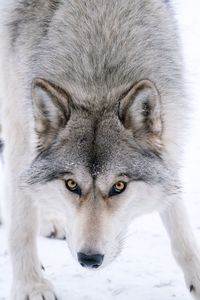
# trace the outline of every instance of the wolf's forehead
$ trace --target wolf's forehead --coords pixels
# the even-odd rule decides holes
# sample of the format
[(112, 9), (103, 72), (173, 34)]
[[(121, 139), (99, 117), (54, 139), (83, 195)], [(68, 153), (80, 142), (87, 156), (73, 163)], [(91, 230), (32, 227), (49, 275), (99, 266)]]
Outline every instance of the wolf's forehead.
[(120, 122), (114, 114), (106, 114), (103, 118), (99, 112), (100, 117), (89, 120), (88, 119), (80, 125), (76, 126), (76, 130), (72, 130), (75, 126), (73, 121), (70, 126), (72, 128), (67, 136), (66, 142), (63, 143), (64, 153), (66, 160), (71, 159), (75, 162), (77, 162), (89, 171), (92, 176), (96, 176), (107, 171), (113, 167), (120, 170), (125, 164), (127, 165), (130, 158), (136, 151), (134, 148), (134, 141), (132, 136), (128, 136)]
[[(85, 163), (77, 165), (79, 172), (83, 174), (87, 174), (86, 178), (90, 178), (98, 182), (102, 182), (106, 185), (108, 185), (113, 181), (120, 177), (127, 177), (131, 180), (135, 180), (136, 181), (140, 180), (151, 183), (160, 183), (165, 176), (162, 164), (157, 157), (149, 157), (148, 154), (143, 154), (138, 152), (133, 150), (133, 151), (125, 154), (122, 151), (121, 155), (115, 154), (117, 155), (108, 156), (104, 158), (102, 156), (98, 157), (99, 156), (88, 157), (88, 159)], [(72, 170), (74, 170), (76, 175), (76, 164)]]
[[(153, 175), (155, 169), (156, 171), (155, 165), (158, 159), (151, 153), (138, 146), (131, 133), (125, 132), (122, 126), (114, 115), (107, 115), (95, 120), (91, 118), (81, 122), (81, 124), (76, 125), (74, 119), (69, 123), (67, 131), (64, 134), (64, 138), (57, 142), (57, 146), (52, 148), (49, 154), (49, 159), (55, 163), (55, 173), (65, 173), (66, 170), (74, 174), (79, 173), (87, 174), (87, 177), (93, 178), (107, 178), (110, 173), (115, 177), (121, 174), (127, 174), (134, 179), (138, 179), (142, 178), (148, 181)], [(154, 177), (157, 178), (156, 173)]]
[(113, 132), (116, 136), (100, 134), (101, 131), (97, 134), (90, 129), (89, 131), (83, 128), (82, 132), (83, 134), (75, 134), (69, 135), (65, 141), (58, 141), (49, 149), (38, 156), (34, 161), (28, 175), (30, 178), (29, 182), (33, 183), (42, 182), (47, 182), (57, 178), (57, 179), (61, 178), (67, 174), (71, 174), (78, 175), (77, 179), (86, 182), (88, 180), (102, 180), (107, 185), (111, 184), (109, 178), (115, 178), (120, 175), (127, 174), (132, 180), (141, 180), (149, 182), (160, 182), (163, 176), (163, 168), (162, 163), (159, 158), (155, 155), (135, 145), (120, 135)]
[(134, 180), (142, 180), (148, 182), (152, 182), (152, 180), (159, 183), (163, 176), (163, 167), (162, 160), (152, 152), (138, 146), (134, 139), (131, 141), (113, 131), (113, 136), (111, 130), (111, 134), (97, 136), (89, 147), (90, 151), (81, 154), (85, 157), (85, 160), (83, 166), (87, 171), (92, 178), (99, 179), (103, 179), (104, 183), (106, 178), (113, 178), (125, 175)]
[(157, 159), (152, 156), (148, 153), (145, 153), (144, 150), (140, 150), (133, 146), (131, 147), (125, 143), (119, 140), (112, 140), (107, 141), (106, 138), (104, 141), (96, 139), (94, 143), (88, 141), (89, 145), (83, 145), (81, 149), (78, 150), (81, 152), (76, 152), (76, 156), (74, 161), (79, 163), (71, 165), (72, 169), (72, 173), (77, 168), (79, 172), (86, 173), (93, 179), (110, 178), (111, 174), (113, 178), (122, 175), (126, 175), (137, 180), (142, 178), (146, 180), (151, 177), (154, 172), (152, 168), (155, 163), (156, 163)]
[[(104, 135), (100, 131), (99, 135), (101, 136), (96, 135), (95, 130), (88, 139), (87, 132), (84, 137), (76, 143), (80, 145), (76, 147), (77, 160), (81, 159), (81, 162), (91, 175), (93, 178), (105, 172), (109, 169), (111, 164), (114, 163), (115, 154), (119, 151), (119, 145), (120, 141), (115, 140), (111, 135)], [(113, 135), (115, 134), (113, 131)]]

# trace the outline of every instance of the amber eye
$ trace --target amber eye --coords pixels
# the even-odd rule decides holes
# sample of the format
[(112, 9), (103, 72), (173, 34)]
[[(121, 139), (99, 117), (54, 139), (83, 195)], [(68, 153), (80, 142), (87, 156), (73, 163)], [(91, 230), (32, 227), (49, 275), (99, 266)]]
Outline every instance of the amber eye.
[(109, 193), (109, 197), (117, 195), (121, 193), (126, 189), (127, 183), (123, 182), (124, 181), (120, 181), (116, 183), (115, 183), (111, 189)]
[(77, 184), (74, 180), (70, 179), (66, 182), (67, 187), (72, 190), (76, 188), (77, 186)]
[(81, 195), (81, 190), (77, 183), (72, 179), (70, 179), (66, 181), (65, 184), (68, 190), (74, 193), (76, 193), (80, 195)]
[(125, 186), (125, 183), (121, 181), (117, 182), (114, 186), (115, 190), (120, 191), (124, 190)]

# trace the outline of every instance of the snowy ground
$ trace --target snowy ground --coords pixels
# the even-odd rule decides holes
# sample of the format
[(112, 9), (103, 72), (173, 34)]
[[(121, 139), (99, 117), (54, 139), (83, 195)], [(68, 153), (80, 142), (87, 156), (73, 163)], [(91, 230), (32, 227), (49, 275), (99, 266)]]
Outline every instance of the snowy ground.
[[(111, 265), (103, 270), (94, 272), (86, 271), (73, 260), (64, 241), (56, 241), (39, 238), (39, 249), (41, 260), (46, 269), (46, 274), (54, 284), (58, 299), (83, 300), (109, 300), (113, 299), (128, 300), (168, 300), (172, 299), (183, 300), (187, 300), (191, 299), (189, 294), (185, 287), (182, 274), (171, 255), (168, 239), (157, 214), (149, 216), (143, 217), (132, 224), (125, 248), (119, 258)], [(200, 193), (200, 189), (198, 173), (200, 164), (200, 141), (199, 137), (200, 125), (200, 103), (198, 103), (200, 96), (200, 24), (199, 11), (200, 5), (199, 0), (177, 0), (178, 4), (177, 12), (183, 38), (184, 50), (187, 67), (188, 88), (192, 93), (194, 101), (195, 114), (193, 115), (192, 128), (188, 143), (185, 164), (185, 169), (183, 173), (183, 180), (185, 184), (185, 196), (191, 219), (197, 238), (200, 244), (200, 201), (199, 197)], [(0, 300), (9, 299), (9, 291), (11, 280), (11, 270), (7, 248), (5, 228), (1, 226), (0, 231)]]

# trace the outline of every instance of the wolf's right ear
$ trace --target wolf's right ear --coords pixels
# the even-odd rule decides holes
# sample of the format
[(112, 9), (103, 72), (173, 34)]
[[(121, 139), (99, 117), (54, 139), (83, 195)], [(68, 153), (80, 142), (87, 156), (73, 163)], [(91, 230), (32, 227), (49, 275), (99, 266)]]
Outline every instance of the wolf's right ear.
[(126, 128), (132, 131), (135, 138), (139, 139), (141, 142), (157, 152), (160, 152), (162, 145), (162, 134), (163, 126), (161, 110), (161, 106), (160, 95), (154, 83), (149, 80), (141, 80), (130, 89), (126, 96), (121, 99), (119, 107), (119, 117), (125, 128)]
[(70, 111), (70, 98), (68, 94), (60, 88), (46, 80), (38, 78), (33, 81), (32, 86), (32, 95), (33, 109), (35, 124), (35, 129), (37, 134), (39, 138), (40, 148), (46, 148), (50, 143), (57, 133), (59, 129), (64, 128), (69, 120), (71, 112)]

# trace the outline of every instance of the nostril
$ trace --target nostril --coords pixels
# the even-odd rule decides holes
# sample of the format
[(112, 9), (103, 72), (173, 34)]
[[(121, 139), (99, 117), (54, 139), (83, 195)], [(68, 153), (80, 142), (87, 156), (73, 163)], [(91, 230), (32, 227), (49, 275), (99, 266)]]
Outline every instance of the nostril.
[(99, 266), (101, 265), (103, 261), (104, 255), (98, 254), (88, 255), (84, 253), (80, 252), (76, 255), (78, 256), (78, 260), (82, 267), (95, 268), (101, 267)]
[(85, 264), (81, 262), (82, 263), (80, 263), (82, 267), (85, 267)]
[(101, 265), (96, 264), (91, 267), (93, 268), (97, 268)]

